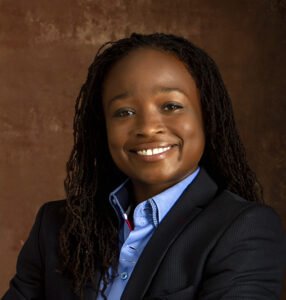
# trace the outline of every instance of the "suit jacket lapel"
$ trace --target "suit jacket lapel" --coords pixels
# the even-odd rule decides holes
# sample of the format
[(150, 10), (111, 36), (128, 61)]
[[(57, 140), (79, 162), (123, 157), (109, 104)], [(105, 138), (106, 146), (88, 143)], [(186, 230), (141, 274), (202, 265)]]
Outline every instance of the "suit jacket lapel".
[(146, 292), (156, 272), (168, 249), (177, 237), (192, 220), (201, 212), (202, 208), (212, 200), (216, 193), (217, 187), (213, 180), (209, 177), (205, 170), (202, 168), (200, 172), (192, 183), (188, 187), (170, 211), (162, 221), (156, 230), (143, 251), (136, 265), (125, 289), (121, 299), (128, 300), (141, 299)]

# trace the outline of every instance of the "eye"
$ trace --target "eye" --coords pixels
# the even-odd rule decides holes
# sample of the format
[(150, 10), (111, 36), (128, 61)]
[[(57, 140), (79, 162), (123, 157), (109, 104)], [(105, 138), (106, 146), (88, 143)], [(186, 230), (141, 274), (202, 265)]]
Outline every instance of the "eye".
[(132, 115), (136, 113), (131, 109), (127, 108), (123, 108), (118, 110), (113, 114), (113, 117), (127, 117)]
[(164, 104), (162, 108), (163, 108), (164, 111), (174, 111), (180, 109), (184, 108), (183, 107), (182, 105), (178, 103), (171, 102), (169, 103)]

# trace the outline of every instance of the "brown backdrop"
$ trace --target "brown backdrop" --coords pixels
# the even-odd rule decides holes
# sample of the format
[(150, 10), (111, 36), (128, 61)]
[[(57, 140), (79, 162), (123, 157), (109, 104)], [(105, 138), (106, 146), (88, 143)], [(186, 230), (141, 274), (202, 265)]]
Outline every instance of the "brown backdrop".
[(248, 153), (248, 160), (264, 185), (266, 203), (274, 207), (281, 217), (286, 229), (286, 206), (282, 198), (285, 188), (283, 173), (283, 162), (286, 138), (283, 134), (283, 118), (286, 114), (283, 110), (286, 60), (286, 7), (285, 0), (143, 0), (47, 0), (0, 0), (0, 195), (0, 296), (8, 287), (8, 282), (15, 272), (16, 258), (30, 230), (37, 211), (43, 202), (64, 198), (63, 182), (65, 175), (65, 166), (72, 144), (72, 122), (74, 107), (74, 101), (81, 85), (86, 78), (87, 70), (99, 45), (104, 42), (128, 36), (131, 32), (150, 33), (154, 31), (172, 33), (185, 36), (204, 49), (215, 59), (219, 66), (232, 99), (239, 129)]

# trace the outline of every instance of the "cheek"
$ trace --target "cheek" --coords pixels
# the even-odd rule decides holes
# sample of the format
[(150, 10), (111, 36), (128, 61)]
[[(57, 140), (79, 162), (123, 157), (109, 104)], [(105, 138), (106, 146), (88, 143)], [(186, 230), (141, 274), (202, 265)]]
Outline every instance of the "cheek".
[(187, 136), (191, 137), (200, 136), (204, 135), (203, 125), (200, 119), (196, 118), (198, 117), (193, 117), (183, 118), (175, 123), (177, 124), (177, 125), (181, 132), (183, 136)]
[(113, 158), (113, 152), (116, 147), (116, 146), (118, 142), (116, 138), (117, 137), (114, 129), (107, 121), (106, 126), (107, 136), (107, 140), (108, 146), (110, 153), (112, 156)]
[(112, 121), (108, 120), (106, 122), (106, 126), (107, 136), (108, 144), (113, 146), (117, 144), (118, 144), (118, 126), (114, 125)]
[(199, 120), (191, 122), (187, 120), (184, 121), (186, 122), (182, 122), (181, 126), (183, 142), (186, 144), (188, 144), (193, 148), (190, 150), (198, 152), (198, 155), (201, 155), (204, 150), (205, 142), (205, 136), (203, 126), (201, 121)]
[(112, 123), (109, 127), (107, 123), (107, 138), (108, 146), (110, 153), (112, 157), (115, 162), (120, 161), (122, 156), (124, 152), (124, 148), (125, 138), (122, 130), (123, 129), (118, 126), (113, 126)]
[(121, 166), (122, 158), (122, 153), (120, 149), (121, 149), (120, 144), (119, 146), (119, 142), (116, 138), (116, 134), (115, 136), (111, 134), (111, 136), (109, 133), (108, 138), (108, 146), (109, 152), (113, 161), (118, 168), (122, 171), (122, 164)]
[(124, 159), (124, 143), (125, 139), (124, 134), (125, 130), (123, 127), (121, 123), (121, 125), (113, 121), (111, 117), (105, 115), (105, 118), (106, 122), (105, 122), (107, 137), (107, 141), (109, 152), (115, 165), (121, 170), (122, 170), (122, 163)]
[(116, 148), (120, 141), (118, 140), (118, 136), (113, 132), (115, 131), (107, 131), (107, 136), (108, 144), (110, 148)]

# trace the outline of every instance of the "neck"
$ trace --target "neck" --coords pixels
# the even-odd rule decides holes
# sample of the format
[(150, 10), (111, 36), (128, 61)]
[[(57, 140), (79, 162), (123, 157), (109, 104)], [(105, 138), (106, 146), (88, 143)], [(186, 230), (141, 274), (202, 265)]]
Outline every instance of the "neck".
[(134, 198), (136, 205), (162, 192), (170, 187), (176, 183), (168, 183), (157, 185), (158, 184), (151, 185), (139, 182), (132, 181)]
[(173, 186), (191, 174), (197, 170), (197, 168), (194, 169), (196, 170), (192, 170), (183, 176), (172, 180), (163, 182), (150, 184), (150, 183), (140, 181), (135, 179), (131, 179), (133, 191), (134, 199), (134, 201), (136, 205), (154, 196), (159, 194), (169, 188)]

